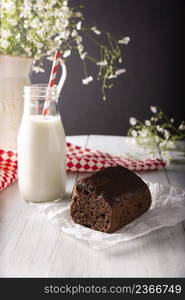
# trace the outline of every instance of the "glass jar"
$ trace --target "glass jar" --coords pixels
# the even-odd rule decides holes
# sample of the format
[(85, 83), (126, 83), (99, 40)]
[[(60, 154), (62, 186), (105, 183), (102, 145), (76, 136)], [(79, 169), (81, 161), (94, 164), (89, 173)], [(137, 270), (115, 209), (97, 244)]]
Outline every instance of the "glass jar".
[[(36, 84), (29, 86), (25, 86), (24, 91), (24, 109), (21, 123), (18, 135), (18, 176), (19, 188), (23, 199), (29, 202), (34, 202), (39, 203), (44, 202), (61, 200), (64, 196), (65, 192), (66, 170), (66, 143), (64, 130), (61, 118), (59, 112), (57, 90), (56, 86), (50, 88), (46, 85), (41, 85)], [(49, 94), (49, 101), (48, 114), (43, 116), (44, 103)]]

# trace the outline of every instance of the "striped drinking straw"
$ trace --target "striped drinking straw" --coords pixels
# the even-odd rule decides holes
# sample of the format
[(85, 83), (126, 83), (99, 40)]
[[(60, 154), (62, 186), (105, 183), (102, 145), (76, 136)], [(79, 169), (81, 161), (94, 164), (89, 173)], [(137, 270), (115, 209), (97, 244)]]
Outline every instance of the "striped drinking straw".
[[(54, 57), (53, 63), (50, 76), (49, 81), (48, 88), (50, 88), (54, 86), (57, 73), (58, 69), (59, 60), (61, 56), (61, 53), (58, 51), (56, 51)], [(47, 116), (49, 111), (49, 107), (50, 101), (49, 92), (48, 95), (47, 94), (46, 99), (44, 105), (42, 114), (43, 116)]]

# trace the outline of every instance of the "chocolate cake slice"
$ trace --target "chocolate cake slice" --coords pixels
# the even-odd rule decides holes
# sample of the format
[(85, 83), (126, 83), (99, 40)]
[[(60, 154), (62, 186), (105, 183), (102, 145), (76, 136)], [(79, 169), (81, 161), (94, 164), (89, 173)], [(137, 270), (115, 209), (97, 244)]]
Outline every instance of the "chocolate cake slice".
[(123, 226), (129, 223), (149, 209), (151, 202), (151, 195), (147, 184), (138, 176), (133, 172), (121, 166), (117, 166), (115, 167), (109, 167), (82, 178), (75, 184), (72, 195), (71, 210), (71, 216), (75, 223), (80, 224), (93, 229), (96, 230), (109, 233), (113, 232), (119, 229)]

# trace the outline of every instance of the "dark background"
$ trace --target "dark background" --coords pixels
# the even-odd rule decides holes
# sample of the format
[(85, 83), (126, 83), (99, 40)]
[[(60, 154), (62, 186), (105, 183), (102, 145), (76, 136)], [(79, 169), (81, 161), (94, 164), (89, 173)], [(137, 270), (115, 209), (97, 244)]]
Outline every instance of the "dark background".
[[(174, 117), (178, 121), (183, 120), (185, 116), (183, 108), (184, 85), (183, 76), (183, 55), (184, 50), (182, 44), (184, 37), (184, 33), (182, 27), (182, 23), (184, 15), (184, 0), (76, 0), (71, 3), (82, 4), (85, 6), (83, 10), (86, 18), (86, 23), (111, 32), (118, 39), (128, 35), (131, 39), (130, 43), (123, 48), (124, 68), (128, 71), (115, 80), (115, 86), (109, 91), (107, 100), (103, 101), (101, 95), (101, 87), (99, 82), (95, 80), (87, 86), (82, 85), (81, 81), (84, 76), (82, 64), (77, 55), (72, 56), (67, 63), (68, 76), (61, 97), (61, 114), (65, 129), (66, 135), (83, 134), (95, 134), (126, 135), (129, 125), (129, 117), (134, 116), (139, 119), (144, 120), (152, 116), (149, 109), (150, 105), (159, 105), (170, 117)], [(47, 83), (49, 78), (51, 63), (47, 61), (46, 66), (46, 72), (38, 74), (32, 73), (32, 83)], [(96, 49), (89, 40), (87, 43), (88, 53), (96, 55)], [(88, 64), (88, 70), (91, 75), (95, 76), (95, 67), (92, 63)]]

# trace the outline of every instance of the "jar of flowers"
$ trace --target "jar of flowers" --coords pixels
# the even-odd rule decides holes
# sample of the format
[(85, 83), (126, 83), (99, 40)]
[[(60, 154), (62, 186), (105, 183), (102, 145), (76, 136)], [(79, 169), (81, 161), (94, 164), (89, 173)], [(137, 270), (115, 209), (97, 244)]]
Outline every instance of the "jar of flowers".
[[(84, 77), (81, 84), (88, 85), (94, 78), (87, 72), (86, 63), (88, 59), (97, 65), (97, 79), (102, 81), (102, 98), (106, 101), (106, 90), (113, 86), (112, 81), (118, 76), (126, 72), (122, 65), (122, 46), (127, 45), (130, 40), (130, 37), (122, 37), (115, 39), (109, 32), (103, 31), (94, 26), (84, 27), (84, 17), (81, 7), (71, 6), (69, 0), (1, 0), (0, 13), (1, 17), (0, 22), (0, 66), (1, 70), (0, 77), (0, 127), (2, 133), (0, 143), (0, 147), (16, 148), (16, 133), (21, 118), (23, 101), (22, 100), (23, 86), (30, 83), (29, 75), (31, 71), (40, 72), (44, 72), (43, 63), (44, 59), (52, 60), (56, 49), (61, 52), (64, 64), (68, 58), (76, 52), (78, 53), (81, 60), (84, 71)], [(95, 43), (99, 50), (99, 54), (98, 58), (91, 56), (86, 50), (83, 43), (86, 38)], [(106, 42), (102, 44), (102, 36), (106, 37)]]

